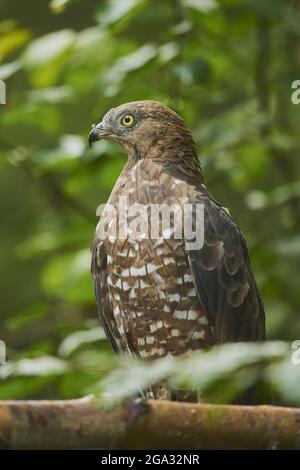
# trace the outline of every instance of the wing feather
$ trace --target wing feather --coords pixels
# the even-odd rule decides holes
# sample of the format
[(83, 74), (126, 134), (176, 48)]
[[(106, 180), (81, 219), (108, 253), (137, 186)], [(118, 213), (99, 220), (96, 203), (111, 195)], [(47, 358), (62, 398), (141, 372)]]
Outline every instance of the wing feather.
[(186, 243), (189, 262), (197, 295), (214, 333), (216, 343), (243, 341), (250, 341), (263, 340), (265, 336), (265, 318), (263, 304), (255, 282), (250, 263), (246, 242), (242, 234), (229, 214), (213, 200), (205, 195), (192, 200), (192, 204), (204, 204), (204, 243), (202, 248), (198, 250), (189, 250)]

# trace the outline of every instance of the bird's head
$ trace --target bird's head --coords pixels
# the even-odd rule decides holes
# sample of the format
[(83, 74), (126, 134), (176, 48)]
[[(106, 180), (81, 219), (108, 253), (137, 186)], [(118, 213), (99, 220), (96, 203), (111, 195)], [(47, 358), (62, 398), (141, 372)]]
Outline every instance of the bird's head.
[(120, 143), (129, 156), (138, 155), (138, 158), (161, 156), (165, 154), (166, 148), (168, 156), (184, 154), (188, 158), (189, 154), (195, 155), (195, 148), (191, 133), (183, 119), (172, 110), (157, 101), (139, 101), (127, 103), (112, 109), (105, 115), (100, 123), (94, 126), (89, 135), (89, 144), (102, 139), (108, 139)]

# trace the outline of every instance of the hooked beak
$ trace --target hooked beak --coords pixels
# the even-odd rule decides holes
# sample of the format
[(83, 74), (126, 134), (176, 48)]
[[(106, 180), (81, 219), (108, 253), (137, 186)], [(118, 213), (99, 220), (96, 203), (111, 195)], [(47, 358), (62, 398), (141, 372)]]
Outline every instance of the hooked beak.
[(102, 122), (97, 125), (93, 127), (90, 133), (88, 138), (89, 146), (91, 147), (93, 142), (103, 139), (111, 135), (111, 132), (103, 127), (103, 126)]

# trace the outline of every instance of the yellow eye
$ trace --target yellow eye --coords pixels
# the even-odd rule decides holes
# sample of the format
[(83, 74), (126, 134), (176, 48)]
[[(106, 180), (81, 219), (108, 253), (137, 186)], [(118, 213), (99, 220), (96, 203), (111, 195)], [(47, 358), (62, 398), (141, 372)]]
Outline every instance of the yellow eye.
[(132, 126), (135, 122), (135, 119), (133, 115), (131, 114), (125, 114), (121, 119), (121, 124), (124, 126), (128, 127)]

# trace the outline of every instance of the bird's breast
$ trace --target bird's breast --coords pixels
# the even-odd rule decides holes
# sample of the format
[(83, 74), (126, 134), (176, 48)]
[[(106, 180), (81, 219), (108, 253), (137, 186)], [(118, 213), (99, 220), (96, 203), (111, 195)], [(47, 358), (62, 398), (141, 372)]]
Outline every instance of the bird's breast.
[[(110, 299), (118, 329), (124, 340), (134, 343), (134, 348), (144, 357), (159, 357), (168, 353), (179, 354), (190, 349), (196, 349), (212, 342), (212, 335), (206, 318), (201, 309), (195, 290), (182, 236), (177, 238), (175, 223), (176, 210), (180, 211), (182, 204), (190, 198), (184, 183), (163, 175), (158, 179), (152, 175), (132, 173), (125, 183), (121, 183), (108, 202), (116, 208), (111, 212), (104, 213), (100, 223), (103, 230), (102, 237), (107, 255), (107, 279)], [(165, 215), (160, 210), (160, 204), (164, 205)], [(171, 206), (173, 211), (168, 212)]]

